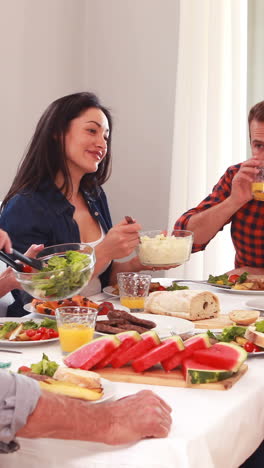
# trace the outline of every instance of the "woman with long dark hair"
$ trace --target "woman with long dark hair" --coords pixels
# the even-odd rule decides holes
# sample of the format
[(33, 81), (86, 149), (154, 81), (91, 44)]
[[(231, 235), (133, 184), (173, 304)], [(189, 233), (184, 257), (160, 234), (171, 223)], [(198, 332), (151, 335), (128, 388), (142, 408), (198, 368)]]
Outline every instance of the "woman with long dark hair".
[[(86, 294), (94, 294), (100, 291), (102, 287), (115, 282), (117, 271), (137, 271), (143, 268), (137, 257), (127, 262), (112, 261), (130, 255), (139, 242), (138, 232), (141, 227), (138, 223), (128, 224), (125, 219), (113, 227), (105, 194), (102, 188), (103, 183), (108, 179), (111, 169), (111, 151), (112, 119), (109, 110), (102, 106), (97, 97), (93, 93), (84, 92), (65, 96), (55, 101), (49, 106), (40, 119), (28, 149), (20, 166), (11, 187), (3, 201), (0, 225), (9, 235), (15, 248), (23, 252), (32, 244), (43, 244), (47, 246), (64, 243), (83, 242), (93, 245), (96, 251), (96, 264), (94, 276), (88, 287)], [(21, 305), (29, 298), (22, 298), (20, 291), (12, 291), (16, 301), (9, 308), (8, 315), (24, 315)]]

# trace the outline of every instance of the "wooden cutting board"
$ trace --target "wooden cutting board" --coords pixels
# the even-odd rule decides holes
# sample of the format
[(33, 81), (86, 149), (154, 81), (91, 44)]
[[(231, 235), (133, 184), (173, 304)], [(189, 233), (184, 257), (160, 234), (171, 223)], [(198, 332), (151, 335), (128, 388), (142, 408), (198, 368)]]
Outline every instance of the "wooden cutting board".
[(123, 382), (156, 385), (176, 387), (194, 388), (216, 390), (228, 390), (244, 375), (248, 368), (247, 364), (243, 364), (237, 373), (233, 376), (220, 382), (204, 384), (187, 384), (180, 370), (174, 370), (166, 373), (160, 366), (151, 369), (141, 373), (134, 372), (132, 366), (126, 366), (118, 369), (108, 368), (102, 369), (97, 371), (102, 377), (115, 382)]
[(229, 326), (236, 325), (229, 318), (227, 314), (220, 314), (217, 318), (207, 319), (202, 320), (194, 321), (195, 328), (200, 329), (221, 329)]

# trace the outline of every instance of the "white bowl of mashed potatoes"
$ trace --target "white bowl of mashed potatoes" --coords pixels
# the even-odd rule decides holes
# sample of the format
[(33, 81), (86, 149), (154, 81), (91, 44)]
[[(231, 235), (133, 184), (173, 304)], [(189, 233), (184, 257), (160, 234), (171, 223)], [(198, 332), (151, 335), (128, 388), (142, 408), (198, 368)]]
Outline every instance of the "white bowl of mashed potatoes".
[(191, 231), (183, 230), (174, 231), (174, 235), (170, 236), (165, 235), (161, 230), (156, 230), (141, 232), (140, 235), (140, 243), (137, 249), (137, 251), (141, 264), (154, 267), (165, 267), (182, 264), (188, 261), (192, 250), (193, 240), (193, 234)]

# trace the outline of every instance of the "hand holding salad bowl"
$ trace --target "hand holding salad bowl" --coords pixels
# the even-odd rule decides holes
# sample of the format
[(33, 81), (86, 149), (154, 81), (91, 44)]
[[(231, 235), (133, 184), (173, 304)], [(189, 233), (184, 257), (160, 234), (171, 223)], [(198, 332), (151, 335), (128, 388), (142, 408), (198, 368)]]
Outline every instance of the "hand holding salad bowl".
[(30, 270), (30, 266), (26, 271), (15, 271), (16, 278), (19, 282), (24, 290), (36, 299), (45, 300), (59, 300), (68, 298), (78, 293), (90, 280), (94, 271), (95, 259), (94, 249), (90, 245), (82, 243), (75, 243), (71, 244), (60, 244), (45, 248), (38, 253), (37, 258), (41, 260), (44, 266), (42, 270)]

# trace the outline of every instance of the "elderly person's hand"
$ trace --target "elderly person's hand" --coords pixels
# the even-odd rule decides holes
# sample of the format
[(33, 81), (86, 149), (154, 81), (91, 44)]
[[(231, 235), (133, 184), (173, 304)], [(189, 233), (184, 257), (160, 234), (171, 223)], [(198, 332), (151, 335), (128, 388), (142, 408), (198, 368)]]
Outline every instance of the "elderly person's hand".
[(108, 402), (96, 405), (92, 405), (84, 401), (66, 397), (49, 392), (43, 391), (35, 409), (29, 417), (25, 426), (18, 431), (17, 436), (32, 438), (42, 437), (66, 439), (73, 439), (100, 442), (112, 445), (132, 443), (148, 437), (164, 438), (168, 435), (172, 421), (171, 416), (171, 408), (157, 395), (152, 392), (145, 390), (113, 402)]
[(115, 402), (108, 403), (106, 414), (110, 414), (110, 429), (106, 436), (106, 443), (113, 445), (130, 443), (142, 439), (149, 437), (164, 438), (168, 435), (172, 421), (171, 414), (171, 408), (157, 395), (151, 391), (144, 390), (132, 395), (121, 399)]

